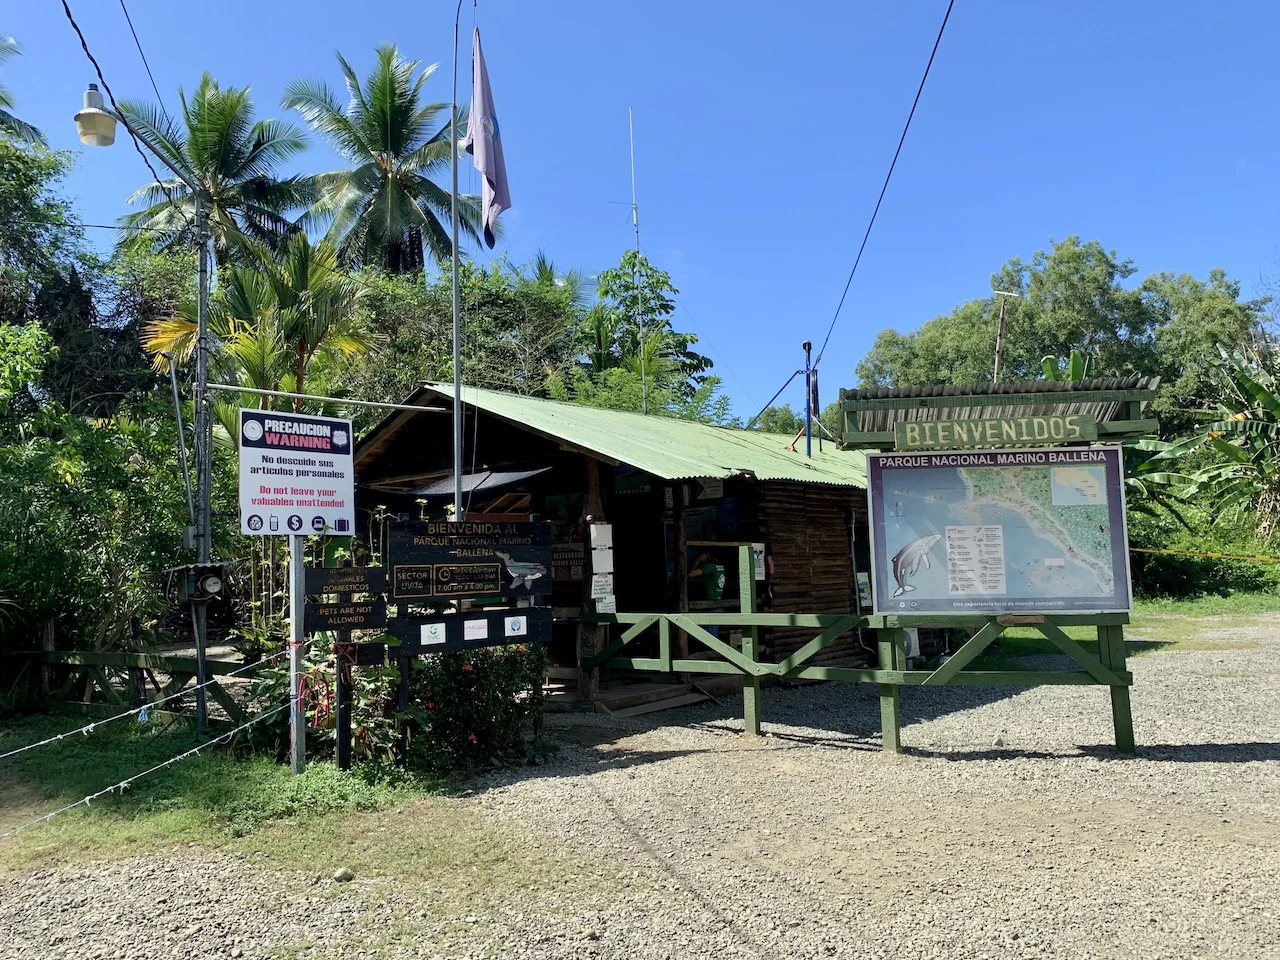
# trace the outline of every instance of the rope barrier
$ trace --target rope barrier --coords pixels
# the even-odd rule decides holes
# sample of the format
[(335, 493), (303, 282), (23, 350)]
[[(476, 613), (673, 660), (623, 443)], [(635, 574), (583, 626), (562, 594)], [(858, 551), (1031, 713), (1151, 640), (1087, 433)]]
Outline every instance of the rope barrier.
[(133, 782), (183, 760), (209, 747), (232, 737), (255, 723), (289, 709), (290, 704), (286, 703), (270, 711), (258, 715), (238, 727), (122, 781), (8, 831), (0, 835), (0, 839), (8, 839), (30, 828), (50, 820), (61, 814), (83, 805), (88, 806), (95, 800), (118, 790), (122, 793), (131, 786)]
[(1280, 562), (1280, 557), (1261, 555), (1228, 554), (1209, 552), (1197, 552), (1163, 549), (1130, 547), (1130, 552), (1141, 553), (1186, 556), (1205, 558), (1239, 560), (1267, 562)]
[(286, 648), (268, 657), (218, 677), (214, 677), (164, 698), (140, 706), (120, 714), (101, 720), (92, 722), (82, 727), (47, 738), (1, 754), (0, 761), (39, 747), (56, 743), (78, 734), (87, 736), (96, 728), (118, 720), (138, 715), (162, 704), (179, 699), (191, 693), (215, 683), (222, 679), (230, 678), (259, 667), (287, 654), (290, 651)]

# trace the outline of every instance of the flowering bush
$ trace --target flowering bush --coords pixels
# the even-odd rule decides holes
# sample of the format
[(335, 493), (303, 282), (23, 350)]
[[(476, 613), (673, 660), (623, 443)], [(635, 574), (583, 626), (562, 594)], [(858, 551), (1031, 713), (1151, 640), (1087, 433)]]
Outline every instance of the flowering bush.
[(410, 767), (433, 773), (463, 772), (491, 764), (530, 761), (536, 754), (536, 724), (543, 706), (543, 680), (548, 659), (541, 645), (518, 645), (435, 655), (411, 660), (409, 717), (411, 724), (407, 760)]

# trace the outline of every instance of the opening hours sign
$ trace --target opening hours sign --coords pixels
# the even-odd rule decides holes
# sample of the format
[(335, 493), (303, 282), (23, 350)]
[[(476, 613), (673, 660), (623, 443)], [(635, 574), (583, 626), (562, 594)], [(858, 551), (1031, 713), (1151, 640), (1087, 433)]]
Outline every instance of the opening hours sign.
[(242, 534), (252, 535), (296, 535), (324, 533), (350, 537), (354, 529), (354, 469), (352, 424), (347, 420), (254, 409), (239, 410), (239, 502)]

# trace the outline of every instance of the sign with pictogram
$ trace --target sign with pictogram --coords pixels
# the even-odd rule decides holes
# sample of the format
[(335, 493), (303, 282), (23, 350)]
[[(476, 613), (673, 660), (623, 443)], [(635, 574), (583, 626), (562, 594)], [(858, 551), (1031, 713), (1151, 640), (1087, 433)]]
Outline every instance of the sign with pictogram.
[(247, 535), (274, 536), (325, 534), (351, 537), (355, 523), (353, 437), (351, 421), (256, 409), (239, 410), (239, 501), (242, 533)]

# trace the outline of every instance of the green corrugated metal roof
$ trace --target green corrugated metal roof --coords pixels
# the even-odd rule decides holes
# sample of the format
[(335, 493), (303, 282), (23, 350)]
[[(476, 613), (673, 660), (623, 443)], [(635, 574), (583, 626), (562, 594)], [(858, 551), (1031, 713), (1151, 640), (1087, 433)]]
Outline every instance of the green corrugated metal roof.
[[(815, 437), (812, 458), (805, 457), (802, 438), (796, 453), (785, 449), (792, 437), (713, 426), (690, 421), (584, 406), (484, 389), (463, 387), (463, 403), (574, 446), (635, 467), (662, 479), (724, 478), (747, 473), (761, 480), (784, 480), (866, 487), (865, 455), (858, 451), (840, 451), (833, 442), (824, 441), (821, 453)], [(444, 399), (452, 399), (452, 385), (426, 384), (425, 390)]]

